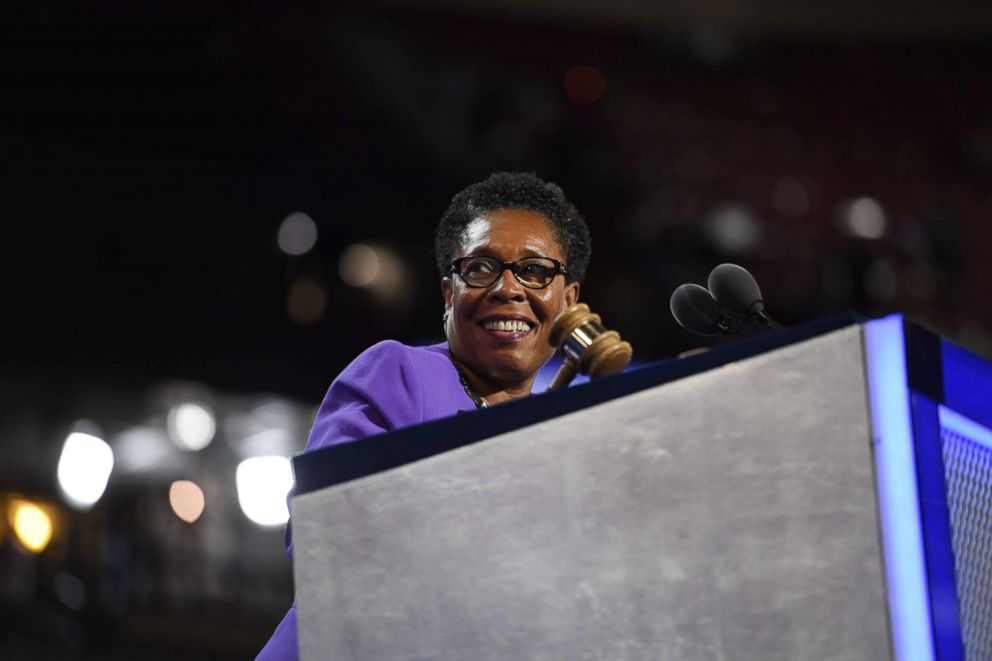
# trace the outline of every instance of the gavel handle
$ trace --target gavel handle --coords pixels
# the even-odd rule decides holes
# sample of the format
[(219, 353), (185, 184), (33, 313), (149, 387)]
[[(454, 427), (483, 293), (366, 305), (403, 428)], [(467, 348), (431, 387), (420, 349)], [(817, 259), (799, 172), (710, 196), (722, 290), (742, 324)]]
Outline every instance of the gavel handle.
[(548, 390), (555, 390), (567, 387), (577, 374), (578, 370), (578, 362), (568, 357), (562, 365), (556, 375)]

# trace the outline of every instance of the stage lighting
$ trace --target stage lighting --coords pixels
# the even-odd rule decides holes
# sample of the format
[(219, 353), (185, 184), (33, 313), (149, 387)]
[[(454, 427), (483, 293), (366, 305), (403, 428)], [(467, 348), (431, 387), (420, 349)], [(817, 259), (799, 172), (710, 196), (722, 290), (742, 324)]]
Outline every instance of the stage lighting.
[(291, 321), (300, 326), (310, 326), (319, 321), (325, 313), (327, 306), (327, 298), (322, 286), (314, 280), (306, 277), (299, 277), (291, 284), (287, 296), (286, 309)]
[(178, 454), (174, 445), (165, 431), (159, 428), (150, 426), (135, 426), (124, 430), (113, 439), (113, 446), (115, 450), (116, 465), (124, 472), (145, 472), (154, 470), (162, 467)]
[(349, 246), (342, 254), (339, 260), (339, 274), (344, 282), (355, 287), (368, 287), (375, 283), (380, 274), (380, 260), (377, 251), (369, 245), (359, 243)]
[(114, 463), (113, 450), (104, 440), (88, 433), (73, 432), (65, 439), (57, 470), (58, 483), (69, 503), (78, 508), (85, 509), (96, 503), (105, 491)]
[(316, 244), (318, 233), (316, 224), (310, 216), (301, 212), (295, 212), (286, 217), (280, 225), (277, 235), (277, 242), (279, 247), (284, 253), (294, 256), (302, 255), (310, 251)]
[(173, 511), (179, 518), (188, 523), (192, 523), (199, 519), (204, 510), (205, 504), (204, 491), (195, 483), (188, 480), (179, 480), (172, 483), (169, 490), (169, 501)]
[(761, 228), (754, 216), (744, 206), (737, 204), (729, 204), (717, 208), (711, 212), (707, 219), (706, 227), (714, 244), (721, 250), (728, 253), (741, 254), (750, 252), (757, 247), (761, 237)]
[(339, 260), (339, 273), (342, 280), (352, 286), (365, 289), (382, 303), (392, 307), (401, 307), (409, 303), (411, 282), (411, 278), (400, 256), (392, 249), (383, 245), (354, 244), (345, 249)]
[(175, 444), (183, 450), (192, 451), (198, 451), (208, 446), (213, 439), (216, 431), (216, 422), (213, 412), (203, 404), (195, 402), (186, 402), (173, 407), (170, 411), (167, 423), (169, 434)]
[(841, 212), (840, 223), (843, 229), (853, 236), (864, 239), (875, 240), (882, 238), (886, 234), (887, 222), (886, 215), (880, 203), (871, 197), (861, 197), (844, 205)]
[(262, 456), (243, 460), (236, 469), (236, 481), (239, 504), (244, 514), (253, 522), (262, 526), (275, 526), (284, 525), (289, 519), (286, 497), (293, 484), (293, 476), (289, 459), (281, 456)]
[(18, 540), (25, 549), (33, 553), (42, 553), (52, 539), (53, 529), (52, 519), (46, 510), (33, 502), (21, 499), (13, 499), (8, 506), (8, 518)]
[(567, 96), (574, 102), (582, 104), (589, 104), (601, 98), (606, 88), (607, 80), (600, 70), (592, 66), (581, 65), (571, 67), (565, 72), (563, 83)]

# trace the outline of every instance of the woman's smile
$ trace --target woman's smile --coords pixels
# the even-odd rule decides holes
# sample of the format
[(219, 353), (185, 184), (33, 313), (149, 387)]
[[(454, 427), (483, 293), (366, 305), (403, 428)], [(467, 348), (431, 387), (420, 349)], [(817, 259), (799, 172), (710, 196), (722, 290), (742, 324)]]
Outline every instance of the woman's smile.
[(489, 315), (478, 323), (482, 328), (492, 335), (495, 340), (503, 342), (516, 342), (521, 340), (529, 334), (536, 325), (536, 323), (518, 315)]

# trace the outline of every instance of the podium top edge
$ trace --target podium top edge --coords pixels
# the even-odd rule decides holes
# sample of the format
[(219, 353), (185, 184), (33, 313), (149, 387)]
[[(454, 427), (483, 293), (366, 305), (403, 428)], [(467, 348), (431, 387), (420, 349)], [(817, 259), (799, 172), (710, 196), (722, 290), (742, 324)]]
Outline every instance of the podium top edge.
[(851, 326), (864, 324), (867, 319), (849, 312), (820, 319), (783, 330), (741, 339), (692, 356), (662, 360), (625, 373), (554, 392), (541, 393), (527, 398), (354, 441), (295, 455), (292, 460), (296, 481), (296, 496), (404, 465), (495, 436), (709, 370)]

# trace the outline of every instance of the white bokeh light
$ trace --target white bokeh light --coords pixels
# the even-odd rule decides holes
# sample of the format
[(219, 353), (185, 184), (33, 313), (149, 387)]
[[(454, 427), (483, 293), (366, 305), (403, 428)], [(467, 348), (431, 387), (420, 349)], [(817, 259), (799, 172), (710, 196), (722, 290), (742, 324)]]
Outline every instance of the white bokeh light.
[(281, 456), (261, 456), (243, 460), (236, 469), (236, 481), (239, 504), (244, 514), (253, 522), (262, 526), (276, 526), (283, 525), (289, 520), (289, 514), (286, 497), (293, 484), (293, 476), (289, 459)]
[(115, 437), (113, 444), (115, 451), (115, 461), (118, 468), (124, 472), (145, 472), (168, 467), (171, 458), (178, 454), (168, 435), (164, 430), (150, 426), (136, 426), (124, 430)]
[(88, 508), (97, 502), (105, 491), (114, 463), (113, 451), (109, 445), (102, 439), (87, 433), (73, 432), (66, 438), (58, 464), (57, 475), (59, 485), (70, 504), (78, 508)]
[(720, 207), (711, 212), (707, 220), (707, 228), (714, 243), (722, 250), (729, 253), (745, 253), (755, 248), (761, 237), (761, 229), (756, 219), (745, 207), (737, 204), (730, 204)]
[(195, 402), (186, 402), (173, 407), (170, 411), (167, 422), (169, 434), (175, 444), (183, 450), (194, 451), (201, 450), (209, 445), (213, 439), (216, 431), (216, 421), (213, 412), (203, 404)]
[(277, 233), (277, 242), (279, 247), (284, 253), (294, 256), (302, 255), (310, 251), (316, 244), (318, 233), (316, 224), (310, 216), (302, 212), (295, 212), (286, 217), (281, 223)]
[(870, 197), (861, 197), (847, 204), (842, 214), (842, 224), (845, 230), (852, 235), (860, 238), (872, 240), (880, 239), (885, 235), (887, 227), (887, 219), (884, 209), (878, 201)]

